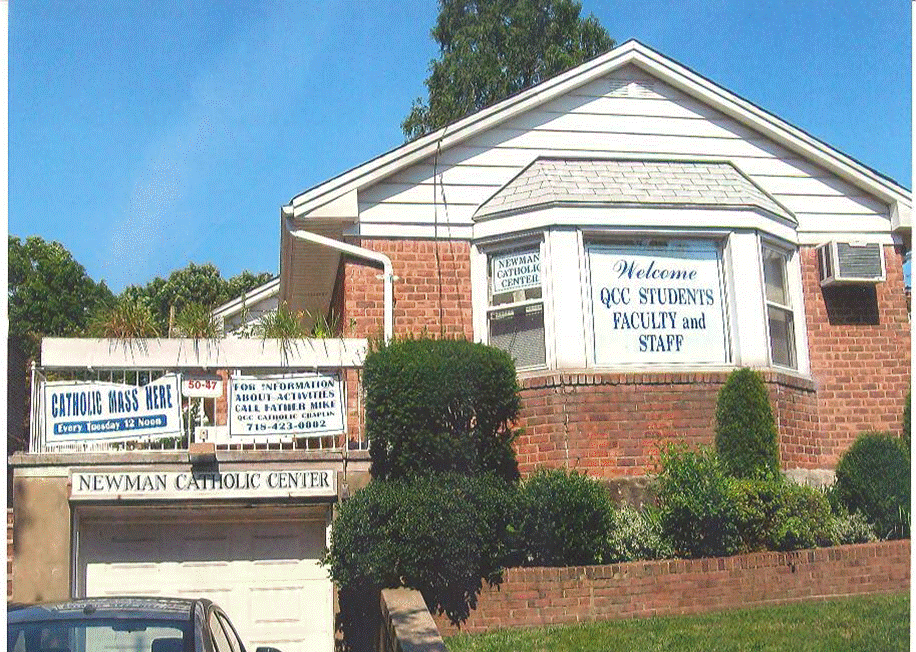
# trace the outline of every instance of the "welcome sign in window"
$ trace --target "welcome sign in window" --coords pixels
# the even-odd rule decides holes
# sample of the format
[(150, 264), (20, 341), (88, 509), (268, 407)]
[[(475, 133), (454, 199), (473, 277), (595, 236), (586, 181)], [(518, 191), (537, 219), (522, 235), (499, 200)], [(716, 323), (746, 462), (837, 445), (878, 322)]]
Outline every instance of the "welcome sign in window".
[(594, 244), (587, 246), (591, 283), (590, 301), (593, 320), (593, 347), (595, 363), (599, 365), (694, 363), (726, 363), (728, 358), (719, 249), (715, 243), (702, 241), (672, 241), (667, 242), (612, 244)]

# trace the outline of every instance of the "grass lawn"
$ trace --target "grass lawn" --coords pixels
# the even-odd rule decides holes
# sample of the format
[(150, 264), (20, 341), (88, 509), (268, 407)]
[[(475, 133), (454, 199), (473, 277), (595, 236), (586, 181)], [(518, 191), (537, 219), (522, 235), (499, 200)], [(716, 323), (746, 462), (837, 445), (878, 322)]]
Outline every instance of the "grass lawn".
[(531, 629), (503, 630), (474, 635), (462, 634), (446, 639), (447, 646), (452, 652), (477, 651), (561, 652), (572, 651), (630, 652), (731, 651), (761, 652), (790, 650), (800, 652), (857, 651), (904, 651), (909, 649), (909, 594), (863, 596), (770, 607), (736, 610), (696, 616), (681, 616), (623, 620)]

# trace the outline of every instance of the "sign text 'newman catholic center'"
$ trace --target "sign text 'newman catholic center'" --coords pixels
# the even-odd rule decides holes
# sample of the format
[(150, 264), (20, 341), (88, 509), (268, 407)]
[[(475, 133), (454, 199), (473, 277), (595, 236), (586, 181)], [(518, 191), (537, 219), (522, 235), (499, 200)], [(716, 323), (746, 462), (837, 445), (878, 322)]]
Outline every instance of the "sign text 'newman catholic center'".
[(72, 472), (70, 478), (72, 500), (144, 500), (266, 498), (295, 497), (327, 497), (336, 495), (336, 475), (334, 470), (285, 469), (281, 470), (196, 471), (146, 471)]

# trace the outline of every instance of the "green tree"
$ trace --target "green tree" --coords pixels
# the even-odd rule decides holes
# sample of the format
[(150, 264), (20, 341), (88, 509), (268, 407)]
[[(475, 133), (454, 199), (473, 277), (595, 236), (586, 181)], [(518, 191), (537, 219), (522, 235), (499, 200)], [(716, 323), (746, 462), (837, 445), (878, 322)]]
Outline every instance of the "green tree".
[(37, 236), (30, 236), (23, 241), (15, 236), (8, 236), (8, 301), (10, 337), (19, 342), (30, 358), (37, 358), (40, 340), (44, 336), (84, 336), (92, 315), (97, 309), (113, 303), (113, 295), (104, 282), (97, 283), (90, 278), (85, 270), (59, 242), (48, 242)]
[(440, 0), (440, 13), (431, 34), (440, 47), (440, 58), (431, 62), (427, 80), (428, 100), (416, 99), (402, 126), (406, 139), (412, 140), (497, 102), (590, 59), (612, 48), (615, 43), (594, 16), (580, 17), (581, 4), (573, 0)]
[(169, 333), (170, 310), (174, 306), (176, 315), (186, 309), (196, 306), (209, 310), (270, 280), (273, 276), (268, 273), (255, 274), (246, 270), (238, 275), (227, 280), (222, 277), (218, 269), (211, 263), (200, 265), (191, 262), (187, 267), (174, 271), (165, 279), (157, 277), (144, 286), (130, 286), (124, 290), (121, 297), (133, 302), (140, 301), (147, 303), (152, 309), (156, 328), (163, 336)]

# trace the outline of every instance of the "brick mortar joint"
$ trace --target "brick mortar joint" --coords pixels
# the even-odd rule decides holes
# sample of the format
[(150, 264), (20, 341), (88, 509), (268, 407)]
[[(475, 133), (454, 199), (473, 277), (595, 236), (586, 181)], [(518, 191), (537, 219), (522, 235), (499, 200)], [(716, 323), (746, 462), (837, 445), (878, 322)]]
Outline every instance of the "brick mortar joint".
[[(724, 384), (731, 371), (624, 371), (608, 372), (594, 371), (568, 372), (551, 370), (545, 371), (522, 373), (518, 379), (521, 391), (567, 387), (650, 385), (719, 385)], [(759, 371), (767, 384), (803, 391), (812, 394), (816, 393), (816, 384), (814, 380), (788, 374), (780, 371), (765, 369)]]

